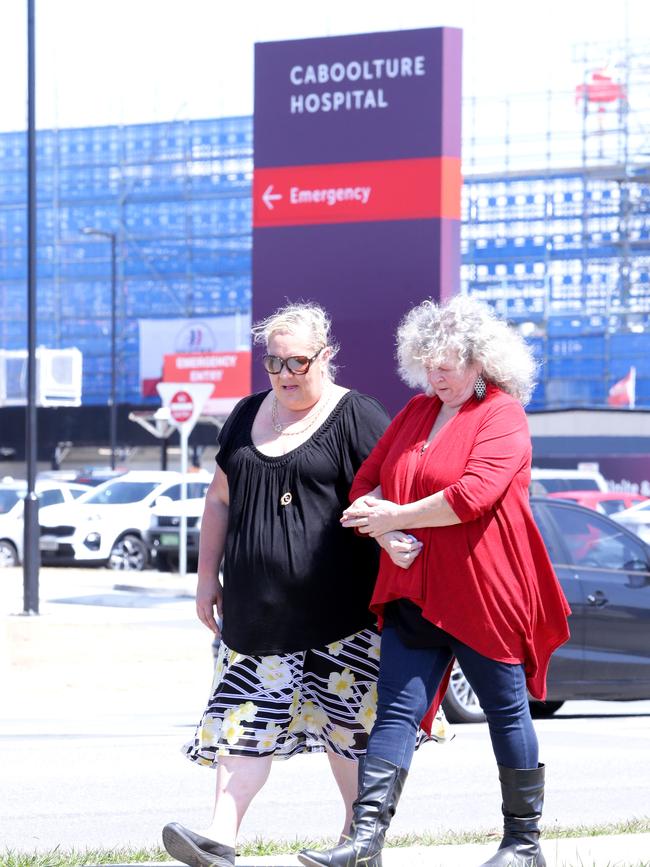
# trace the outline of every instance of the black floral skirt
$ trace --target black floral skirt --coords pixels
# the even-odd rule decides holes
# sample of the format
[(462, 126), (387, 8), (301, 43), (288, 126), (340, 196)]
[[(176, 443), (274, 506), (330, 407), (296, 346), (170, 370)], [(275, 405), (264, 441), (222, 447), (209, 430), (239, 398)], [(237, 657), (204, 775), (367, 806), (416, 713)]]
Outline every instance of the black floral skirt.
[[(211, 696), (193, 740), (184, 746), (183, 751), (188, 758), (201, 765), (216, 766), (220, 756), (236, 755), (257, 757), (271, 755), (275, 758), (288, 758), (297, 753), (329, 751), (351, 760), (358, 760), (365, 752), (369, 735), (376, 717), (378, 672), (380, 653), (380, 636), (375, 629), (367, 629), (323, 647), (298, 652), (261, 656), (245, 656), (221, 644), (216, 664)], [(441, 710), (431, 738), (420, 732), (418, 744), (425, 740), (443, 742), (453, 737)]]

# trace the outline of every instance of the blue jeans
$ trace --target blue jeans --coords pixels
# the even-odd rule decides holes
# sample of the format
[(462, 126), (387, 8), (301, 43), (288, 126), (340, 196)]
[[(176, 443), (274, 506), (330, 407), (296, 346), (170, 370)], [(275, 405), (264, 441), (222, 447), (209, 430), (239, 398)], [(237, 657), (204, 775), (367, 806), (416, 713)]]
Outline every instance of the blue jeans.
[(394, 628), (385, 625), (382, 636), (378, 692), (377, 717), (369, 739), (367, 753), (387, 760), (399, 767), (408, 768), (412, 759), (419, 724), (430, 706), (444, 674), (453, 656), (457, 658), (465, 676), (476, 694), (486, 716), (494, 753), (498, 764), (513, 769), (538, 768), (538, 744), (529, 709), (523, 665), (498, 662), (481, 655), (449, 635), (449, 646), (416, 649), (405, 646)]

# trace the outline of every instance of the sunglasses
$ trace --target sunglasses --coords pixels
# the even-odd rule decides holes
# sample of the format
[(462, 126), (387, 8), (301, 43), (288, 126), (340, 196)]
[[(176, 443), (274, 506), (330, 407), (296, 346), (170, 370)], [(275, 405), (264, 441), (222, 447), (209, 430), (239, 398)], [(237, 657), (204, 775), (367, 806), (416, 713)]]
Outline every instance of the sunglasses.
[(285, 359), (279, 357), (274, 355), (268, 355), (263, 356), (262, 362), (265, 369), (269, 374), (275, 375), (279, 374), (285, 366), (290, 373), (298, 375), (305, 375), (309, 371), (310, 367), (313, 362), (323, 350), (323, 346), (310, 358), (303, 356), (291, 356)]

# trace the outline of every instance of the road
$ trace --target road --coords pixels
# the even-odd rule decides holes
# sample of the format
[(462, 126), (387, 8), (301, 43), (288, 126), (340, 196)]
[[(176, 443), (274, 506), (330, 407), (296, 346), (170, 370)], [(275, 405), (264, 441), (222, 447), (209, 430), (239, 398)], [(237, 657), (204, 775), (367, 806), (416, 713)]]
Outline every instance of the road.
[[(194, 619), (192, 598), (153, 592), (114, 591), (114, 576), (104, 570), (42, 570), (43, 614), (29, 618), (11, 616), (19, 607), (21, 574), (7, 569), (0, 588), (0, 664), (2, 711), (0, 725), (0, 846), (20, 849), (157, 844), (162, 824), (175, 819), (198, 829), (209, 820), (213, 772), (194, 766), (180, 755), (180, 745), (190, 737), (207, 695), (211, 675), (210, 636)], [(620, 821), (649, 814), (650, 744), (650, 703), (569, 702), (554, 718), (537, 722), (542, 758), (548, 767), (545, 827)], [(427, 745), (417, 755), (392, 829), (396, 833), (497, 828), (499, 821), (499, 791), (486, 725), (456, 726), (456, 739), (447, 745)], [(334, 786), (322, 755), (276, 763), (268, 785), (246, 817), (242, 837), (291, 838), (337, 833), (341, 817)]]

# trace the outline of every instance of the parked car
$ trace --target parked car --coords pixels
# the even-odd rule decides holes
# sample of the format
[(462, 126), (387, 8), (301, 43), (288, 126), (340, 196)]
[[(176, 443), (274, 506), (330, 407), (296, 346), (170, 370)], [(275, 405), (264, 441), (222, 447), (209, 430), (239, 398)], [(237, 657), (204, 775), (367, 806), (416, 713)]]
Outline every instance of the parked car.
[(533, 467), (531, 471), (531, 495), (542, 495), (561, 491), (586, 490), (608, 492), (608, 487), (607, 481), (601, 473), (596, 470), (553, 468), (539, 468)]
[(178, 568), (179, 562), (180, 528), (182, 514), (186, 517), (187, 560), (188, 568), (195, 568), (198, 562), (199, 540), (201, 520), (205, 503), (205, 496), (209, 483), (205, 482), (201, 496), (183, 501), (172, 501), (165, 497), (159, 498), (152, 510), (150, 526), (145, 537), (151, 552), (153, 565), (163, 571), (172, 571)]
[[(550, 716), (567, 700), (586, 699), (611, 700), (650, 700), (650, 546), (612, 519), (595, 511), (556, 498), (531, 498), (533, 514), (544, 539), (551, 560), (572, 610), (569, 622), (571, 637), (552, 657), (548, 675), (548, 694), (546, 703), (530, 702), (533, 715)], [(485, 720), (476, 697), (460, 669), (455, 667), (443, 706), (451, 722), (473, 722)]]
[(105, 482), (125, 474), (129, 470), (125, 467), (119, 467), (112, 469), (106, 466), (92, 466), (76, 471), (74, 479), (77, 482), (95, 487)]
[(650, 498), (614, 515), (614, 519), (630, 531), (634, 533), (646, 543), (650, 545)]
[[(39, 520), (41, 527), (40, 546), (43, 563), (66, 564), (105, 565), (117, 570), (140, 570), (149, 564), (149, 551), (143, 536), (149, 527), (152, 509), (159, 497), (180, 500), (182, 474), (170, 471), (131, 471), (95, 487), (83, 502), (66, 507), (53, 506), (41, 510)], [(187, 496), (191, 498), (200, 494), (211, 479), (210, 474), (203, 470), (187, 474)]]
[[(27, 491), (27, 481), (5, 478), (0, 483), (0, 567), (18, 566), (22, 561), (24, 529), (23, 513), (24, 509), (23, 501)], [(69, 504), (93, 490), (88, 486), (52, 480), (44, 480), (35, 482), (35, 492), (39, 501), (39, 508), (55, 504)]]
[(593, 509), (603, 514), (612, 515), (623, 510), (629, 509), (633, 505), (648, 501), (643, 495), (625, 492), (611, 492), (575, 490), (571, 491), (561, 491), (548, 494), (549, 497), (573, 501), (582, 506)]

